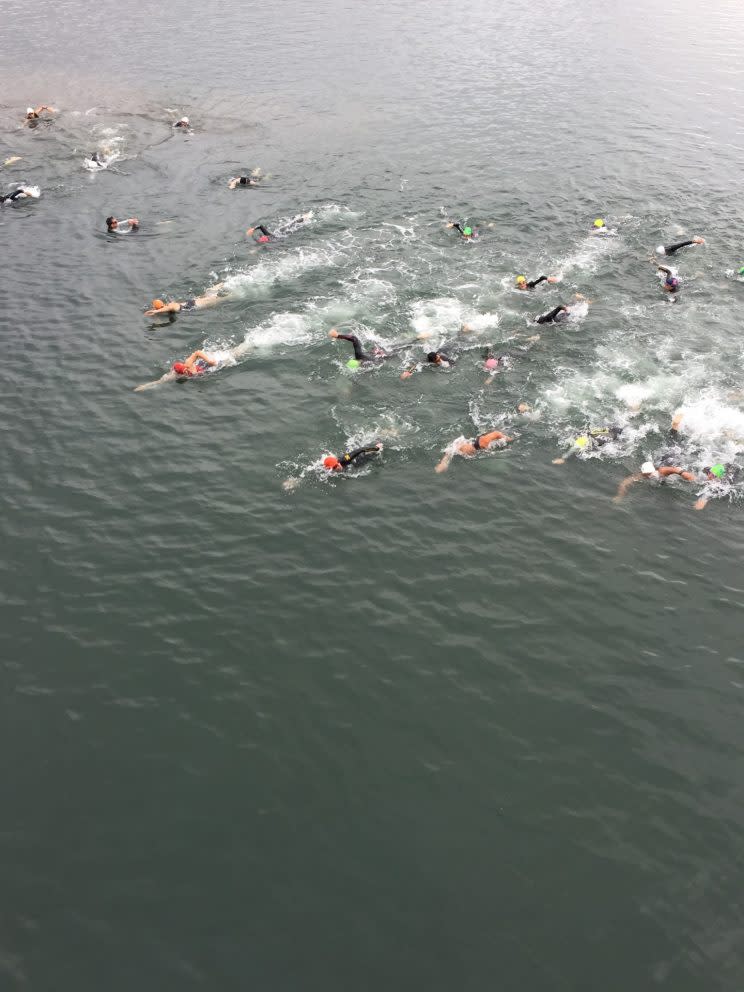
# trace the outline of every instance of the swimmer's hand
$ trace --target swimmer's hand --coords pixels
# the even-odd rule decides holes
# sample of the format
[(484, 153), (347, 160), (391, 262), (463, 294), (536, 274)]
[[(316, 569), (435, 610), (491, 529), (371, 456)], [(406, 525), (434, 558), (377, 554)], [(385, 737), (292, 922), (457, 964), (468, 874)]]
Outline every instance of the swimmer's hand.
[(454, 222), (447, 222), (445, 226), (446, 226), (447, 229), (450, 229), (454, 227)]
[(250, 236), (254, 233), (255, 229), (254, 227), (251, 227), (246, 230), (246, 236)]
[(471, 325), (464, 323), (463, 323), (460, 328), (460, 332), (463, 333), (468, 333), (472, 332), (473, 329)]
[[(705, 244), (705, 239), (701, 237), (697, 236), (692, 239), (693, 243), (698, 244)], [(696, 508), (697, 510), (697, 506), (696, 504)]]
[(229, 180), (228, 187), (231, 189), (235, 189), (239, 182), (239, 179), (234, 177)]
[(328, 336), (332, 338), (337, 338), (338, 336), (338, 332), (336, 328), (332, 328), (328, 333)]
[(403, 380), (410, 378), (414, 373), (415, 369), (409, 369), (411, 370), (406, 370), (400, 375), (400, 379)]
[(700, 497), (695, 503), (694, 506), (694, 510), (697, 511), (703, 510), (707, 504), (708, 500), (704, 497)]
[(547, 282), (553, 284), (555, 284), (559, 282), (559, 277), (550, 276), (548, 277), (547, 278)]
[(560, 457), (562, 458), (557, 458), (552, 460), (552, 464), (557, 465), (561, 465), (565, 464), (565, 458)]

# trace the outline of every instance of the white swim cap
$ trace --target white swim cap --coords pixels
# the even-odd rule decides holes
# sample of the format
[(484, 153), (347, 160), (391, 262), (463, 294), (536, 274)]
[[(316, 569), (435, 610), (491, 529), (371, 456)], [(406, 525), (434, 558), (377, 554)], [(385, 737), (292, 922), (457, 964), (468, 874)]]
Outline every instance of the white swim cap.
[(641, 465), (641, 474), (647, 475), (654, 474), (656, 470), (655, 467), (651, 461), (647, 461)]
[(26, 112), (27, 114), (34, 113), (35, 111), (33, 107), (27, 107), (27, 111)]
[(190, 124), (189, 123), (189, 118), (185, 116), (180, 119), (180, 123)]

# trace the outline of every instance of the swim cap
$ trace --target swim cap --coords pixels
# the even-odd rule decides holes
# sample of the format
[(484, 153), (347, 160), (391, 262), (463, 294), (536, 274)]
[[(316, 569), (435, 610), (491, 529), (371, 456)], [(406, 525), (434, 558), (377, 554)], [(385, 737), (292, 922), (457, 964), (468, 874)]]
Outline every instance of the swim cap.
[(641, 465), (641, 474), (647, 475), (654, 474), (656, 470), (652, 462), (651, 461), (647, 461)]
[(718, 479), (722, 479), (726, 473), (726, 469), (725, 465), (719, 463), (714, 465), (707, 470)]
[(32, 114), (35, 112), (33, 107), (27, 107), (27, 109), (26, 113), (28, 114)]
[(152, 302), (152, 308), (158, 310), (165, 306), (164, 301), (155, 298)]
[(359, 360), (353, 358), (348, 360), (346, 364), (347, 368), (351, 369), (355, 369), (359, 367), (361, 363)]
[(172, 370), (178, 374), (183, 374), (187, 372), (187, 366), (182, 362), (175, 362), (172, 367)]
[(185, 116), (180, 119), (179, 123), (189, 124), (189, 118)]
[(463, 230), (463, 235), (466, 236), (471, 236), (473, 232), (472, 228), (468, 226), (465, 226)]
[(486, 360), (485, 364), (485, 368), (490, 370), (498, 368), (499, 363), (497, 358), (491, 357)]
[(576, 438), (574, 442), (576, 447), (582, 448), (586, 447), (589, 443), (589, 439), (585, 434)]
[(738, 273), (738, 275), (744, 275), (744, 265), (743, 265), (739, 268)]
[(329, 456), (324, 459), (323, 464), (326, 469), (330, 470), (334, 469), (340, 465), (339, 459), (334, 456)]
[(528, 280), (526, 280), (526, 276), (522, 275), (520, 275), (516, 277), (516, 283), (519, 284), (524, 283)]
[(265, 235), (259, 236), (258, 243), (265, 243), (269, 241), (269, 237)]
[(605, 226), (605, 221), (602, 219), (598, 218), (594, 220), (594, 227), (597, 228), (601, 228)]

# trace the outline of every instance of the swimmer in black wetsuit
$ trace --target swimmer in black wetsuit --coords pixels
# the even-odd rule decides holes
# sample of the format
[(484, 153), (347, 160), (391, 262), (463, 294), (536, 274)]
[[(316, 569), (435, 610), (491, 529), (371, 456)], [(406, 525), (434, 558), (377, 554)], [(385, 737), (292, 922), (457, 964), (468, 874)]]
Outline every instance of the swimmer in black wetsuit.
[(325, 469), (332, 472), (340, 472), (344, 471), (352, 465), (359, 466), (369, 461), (376, 456), (383, 450), (383, 446), (381, 442), (377, 442), (373, 445), (360, 447), (351, 452), (345, 452), (339, 459), (335, 456), (327, 456), (324, 460), (323, 464)]
[(28, 198), (35, 198), (35, 194), (29, 189), (25, 187), (20, 187), (9, 194), (5, 195), (0, 195), (0, 204), (3, 204), (7, 202), (11, 203)]
[(671, 255), (675, 253), (679, 250), (685, 247), (704, 244), (705, 240), (701, 237), (693, 237), (695, 238), (666, 246), (659, 246), (656, 250), (658, 254)]
[[(562, 322), (569, 318), (573, 304), (569, 305), (559, 305), (549, 312), (534, 319), (537, 324), (555, 323)], [(576, 303), (585, 302), (588, 306), (592, 301), (586, 300), (582, 294), (576, 293), (575, 297)]]
[[(458, 353), (462, 347), (461, 340), (452, 340), (441, 347), (443, 348), (427, 353), (426, 364), (417, 363), (402, 373), (400, 379), (408, 379), (417, 371), (423, 368), (438, 368), (445, 369), (453, 367), (459, 359)], [(462, 324), (459, 331), (460, 335), (469, 333), (472, 329), (468, 324)], [(426, 332), (418, 336), (421, 341), (429, 336)]]
[(259, 169), (255, 169), (251, 174), (237, 177), (232, 177), (229, 181), (228, 185), (230, 189), (234, 189), (239, 185), (253, 187), (258, 186), (263, 178)]
[(478, 236), (478, 230), (468, 225), (461, 225), (460, 223), (452, 222), (448, 222), (446, 226), (449, 229), (456, 229), (464, 240), (470, 240)]
[(534, 280), (528, 281), (524, 275), (520, 275), (516, 277), (516, 288), (520, 290), (529, 290), (533, 289), (538, 285), (543, 282), (554, 284), (559, 281), (557, 277), (543, 275)]
[(153, 300), (151, 309), (145, 311), (145, 316), (149, 317), (156, 316), (174, 315), (178, 313), (202, 309), (216, 305), (224, 299), (228, 294), (224, 293), (220, 296), (220, 290), (224, 287), (224, 283), (218, 283), (211, 287), (204, 295), (181, 302), (177, 301), (166, 303), (162, 300), (158, 299)]
[[(302, 214), (297, 215), (275, 229), (273, 233), (268, 230), (262, 223), (246, 230), (246, 235), (253, 236), (255, 241), (262, 244), (273, 240), (282, 238), (287, 236), (306, 224), (312, 219), (314, 213), (312, 210)], [(259, 236), (255, 237), (255, 232), (260, 232)]]
[(375, 345), (370, 355), (365, 352), (358, 337), (353, 334), (340, 334), (335, 327), (329, 331), (329, 337), (350, 342), (354, 351), (354, 358), (348, 364), (352, 367), (356, 367), (362, 363), (372, 363), (381, 362), (408, 348), (419, 339), (415, 339), (411, 342), (388, 349)]
[(665, 277), (661, 285), (664, 292), (670, 294), (674, 294), (679, 291), (681, 283), (677, 275), (668, 267), (661, 265), (657, 265), (657, 270), (665, 276)]

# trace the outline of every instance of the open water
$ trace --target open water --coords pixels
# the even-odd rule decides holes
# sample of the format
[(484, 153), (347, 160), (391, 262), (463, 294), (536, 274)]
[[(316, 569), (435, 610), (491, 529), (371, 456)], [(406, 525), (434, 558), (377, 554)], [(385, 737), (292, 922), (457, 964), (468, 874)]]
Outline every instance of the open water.
[[(699, 485), (635, 486), (620, 505), (611, 500), (621, 479), (669, 449), (665, 434), (675, 410), (685, 414), (676, 458), (696, 471), (715, 460), (744, 464), (743, 285), (729, 273), (743, 264), (744, 9), (739, 1), (597, 4), (593, 0), (225, 3), (2, 2), (0, 149), (2, 191), (38, 184), (41, 198), (0, 210), (3, 287), (0, 694), (0, 988), (38, 992), (233, 990), (507, 990), (515, 992), (734, 992), (744, 986), (744, 638), (744, 504), (735, 485), (695, 513)], [(373, 371), (348, 372), (349, 347), (326, 336), (333, 325), (356, 331), (366, 344), (430, 339)], [(142, 316), (153, 296), (184, 300), (225, 278), (232, 295), (218, 307), (158, 325)], [(214, 375), (134, 393), (196, 347), (238, 355)], [(696, 234), (708, 242), (673, 259), (685, 284), (677, 305), (665, 300), (647, 258), (658, 245)], [(509, 449), (432, 470), (450, 441), (497, 427), (516, 437)], [(398, 377), (431, 346), (452, 340), (463, 321), (474, 328), (454, 370)], [(318, 469), (323, 455), (382, 438), (382, 462), (331, 480)], [(578, 431), (610, 423), (625, 427), (617, 444), (555, 466)], [(581, 320), (537, 329), (532, 318), (580, 291), (593, 302)], [(260, 250), (244, 229), (314, 211), (309, 224)], [(483, 348), (512, 353), (512, 368), (490, 379), (481, 367)], [(20, 127), (26, 105), (59, 106), (52, 125)], [(267, 177), (258, 189), (227, 189), (228, 177), (260, 166)], [(105, 216), (140, 218), (138, 234), (107, 237)], [(560, 275), (560, 284), (517, 294), (514, 276)], [(447, 218), (476, 222), (481, 238), (465, 244), (443, 226)], [(109, 149), (110, 168), (91, 173), (82, 164), (94, 149)], [(618, 233), (598, 240), (587, 233), (597, 215)], [(188, 135), (170, 127), (184, 113), (194, 126)]]

